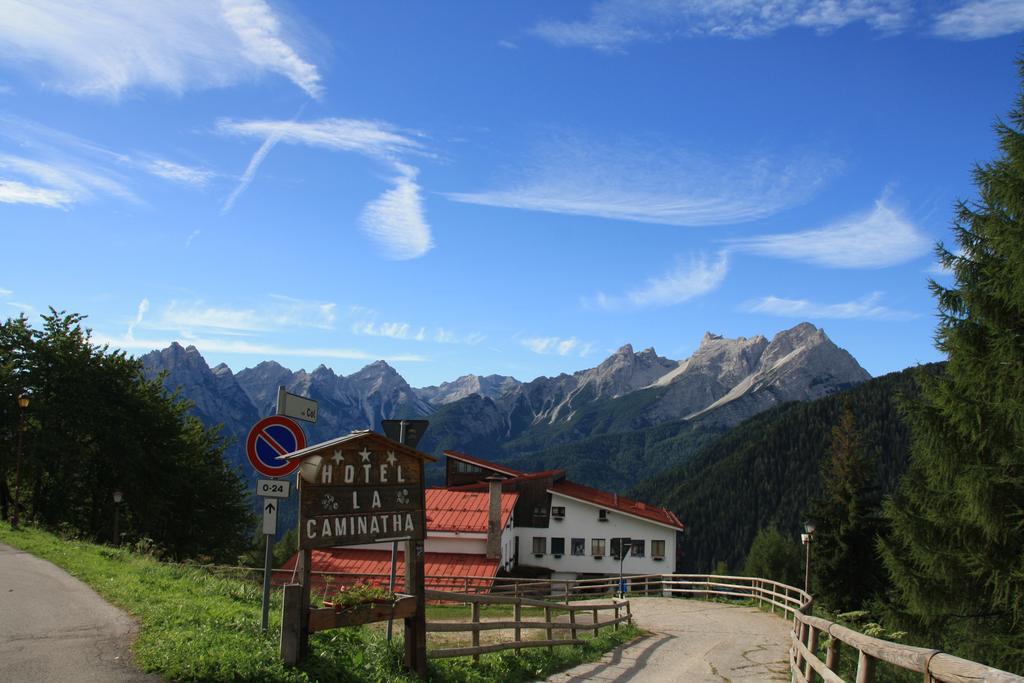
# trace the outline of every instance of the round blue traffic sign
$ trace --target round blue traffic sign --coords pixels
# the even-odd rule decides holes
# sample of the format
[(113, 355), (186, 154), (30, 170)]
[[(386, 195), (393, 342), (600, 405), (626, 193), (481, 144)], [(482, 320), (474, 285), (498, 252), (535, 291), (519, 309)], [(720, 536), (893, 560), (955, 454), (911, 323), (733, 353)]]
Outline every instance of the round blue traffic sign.
[(286, 461), (278, 458), (289, 453), (305, 448), (306, 444), (304, 433), (296, 422), (285, 416), (275, 415), (261, 420), (254, 425), (249, 433), (246, 444), (246, 451), (249, 461), (257, 472), (266, 476), (275, 477), (287, 476), (299, 466), (299, 460)]

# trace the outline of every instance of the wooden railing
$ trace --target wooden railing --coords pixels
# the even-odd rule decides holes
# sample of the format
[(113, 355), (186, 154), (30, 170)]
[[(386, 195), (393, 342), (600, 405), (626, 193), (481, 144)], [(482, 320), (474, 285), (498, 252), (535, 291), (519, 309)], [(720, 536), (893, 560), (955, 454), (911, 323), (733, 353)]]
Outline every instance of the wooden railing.
[[(580, 631), (591, 631), (596, 637), (602, 627), (618, 628), (619, 623), (632, 621), (629, 600), (612, 599), (611, 603), (593, 604), (578, 604), (559, 603), (522, 597), (461, 593), (427, 590), (426, 597), (429, 601), (467, 603), (471, 604), (471, 622), (427, 621), (427, 632), (469, 632), (472, 644), (467, 647), (453, 647), (428, 650), (428, 658), (471, 656), (478, 661), (481, 654), (513, 649), (517, 651), (531, 647), (550, 647), (581, 644), (585, 641), (578, 637)], [(511, 605), (513, 609), (512, 620), (481, 621), (481, 605)], [(480, 645), (481, 630), (513, 630), (514, 639), (486, 645)], [(523, 619), (522, 606), (544, 608), (543, 622)], [(546, 631), (543, 639), (523, 639), (523, 631), (540, 629)], [(567, 612), (568, 622), (555, 621), (558, 612)], [(570, 638), (555, 638), (555, 630), (568, 631)], [(590, 623), (577, 620), (582, 612), (593, 619)], [(612, 617), (601, 621), (601, 612), (614, 612)]]
[[(881, 661), (901, 669), (920, 674), (926, 683), (1024, 683), (1024, 677), (931, 649), (905, 645), (865, 635), (840, 624), (812, 615), (813, 598), (801, 589), (767, 579), (752, 577), (693, 574), (653, 574), (649, 575), (626, 575), (629, 595), (753, 600), (793, 622), (790, 653), (790, 667), (794, 682), (809, 683), (819, 679), (828, 683), (845, 683), (839, 673), (840, 653), (844, 646), (852, 649), (856, 659), (855, 683), (870, 683), (875, 680), (876, 662)], [(474, 576), (464, 577), (427, 577), (428, 599), (484, 604), (473, 599), (482, 597), (539, 602), (566, 609), (574, 599), (618, 594), (619, 583), (616, 577), (577, 580), (525, 579)], [(322, 572), (321, 576), (328, 577), (340, 584), (366, 580), (387, 582), (388, 577)], [(545, 645), (547, 641), (524, 641), (519, 647)], [(538, 597), (558, 597), (563, 603), (537, 601)], [(824, 662), (818, 655), (819, 643), (824, 644)], [(474, 631), (479, 637), (479, 631), (490, 627), (481, 625)], [(460, 656), (456, 654), (435, 655), (430, 656)], [(619, 622), (613, 620), (601, 625)]]

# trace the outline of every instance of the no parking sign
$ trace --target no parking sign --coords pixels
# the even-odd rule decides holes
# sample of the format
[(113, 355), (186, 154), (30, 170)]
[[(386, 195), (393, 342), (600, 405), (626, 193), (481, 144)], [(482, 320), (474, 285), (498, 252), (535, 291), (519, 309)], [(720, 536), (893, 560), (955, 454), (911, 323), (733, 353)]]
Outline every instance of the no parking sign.
[(248, 435), (246, 445), (247, 457), (256, 471), (263, 475), (273, 477), (283, 477), (294, 471), (299, 466), (299, 460), (287, 461), (278, 458), (289, 453), (305, 448), (306, 444), (304, 433), (296, 422), (287, 417), (276, 415), (262, 419), (253, 426)]

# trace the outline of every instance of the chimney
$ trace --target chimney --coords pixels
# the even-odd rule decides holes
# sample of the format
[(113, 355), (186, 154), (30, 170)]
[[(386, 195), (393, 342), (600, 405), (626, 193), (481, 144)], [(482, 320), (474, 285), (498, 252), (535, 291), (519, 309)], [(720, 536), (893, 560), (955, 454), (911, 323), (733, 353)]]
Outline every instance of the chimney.
[(501, 560), (501, 537), (502, 533), (501, 522), (501, 487), (502, 477), (493, 474), (485, 479), (488, 483), (488, 519), (486, 549), (486, 558)]

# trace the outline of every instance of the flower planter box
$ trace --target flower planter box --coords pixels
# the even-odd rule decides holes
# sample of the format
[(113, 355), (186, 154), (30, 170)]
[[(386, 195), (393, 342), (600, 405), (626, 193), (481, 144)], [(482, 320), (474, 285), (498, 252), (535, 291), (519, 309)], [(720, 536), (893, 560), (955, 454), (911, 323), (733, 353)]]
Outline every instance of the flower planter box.
[(397, 594), (395, 601), (376, 600), (353, 605), (336, 606), (332, 605), (321, 608), (310, 608), (309, 633), (324, 630), (414, 616), (416, 609), (416, 600), (414, 595)]

